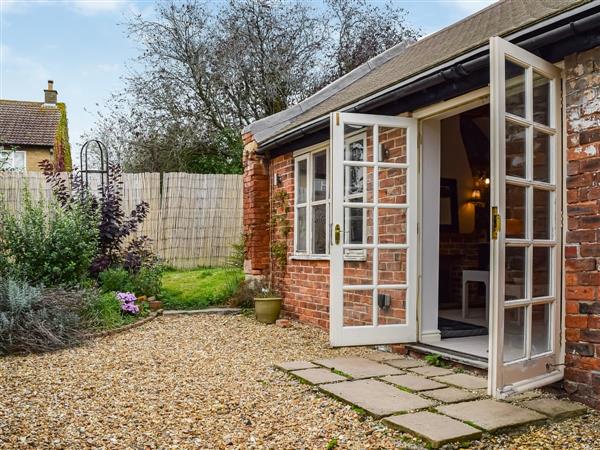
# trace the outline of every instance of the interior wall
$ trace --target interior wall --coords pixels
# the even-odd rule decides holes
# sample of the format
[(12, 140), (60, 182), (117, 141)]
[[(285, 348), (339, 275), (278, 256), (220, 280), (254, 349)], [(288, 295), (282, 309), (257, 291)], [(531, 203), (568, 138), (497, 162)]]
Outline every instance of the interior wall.
[(441, 170), (440, 174), (441, 178), (448, 178), (457, 180), (457, 194), (458, 218), (459, 232), (463, 234), (472, 233), (475, 227), (475, 206), (468, 202), (471, 196), (473, 187), (473, 175), (464, 144), (461, 136), (459, 115), (455, 115), (441, 121), (441, 140), (442, 144), (441, 159)]

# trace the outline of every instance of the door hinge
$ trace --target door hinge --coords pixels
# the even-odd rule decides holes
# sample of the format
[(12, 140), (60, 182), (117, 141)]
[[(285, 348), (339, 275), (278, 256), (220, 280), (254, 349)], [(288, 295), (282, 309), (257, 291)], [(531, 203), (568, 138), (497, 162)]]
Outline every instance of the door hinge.
[(496, 241), (501, 230), (501, 217), (499, 213), (498, 212), (498, 207), (492, 207), (492, 239)]

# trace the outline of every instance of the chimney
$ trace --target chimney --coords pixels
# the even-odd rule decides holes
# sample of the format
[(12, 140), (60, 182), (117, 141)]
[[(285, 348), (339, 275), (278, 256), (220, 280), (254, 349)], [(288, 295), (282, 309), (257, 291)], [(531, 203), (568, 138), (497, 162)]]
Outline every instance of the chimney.
[(53, 80), (48, 80), (48, 88), (44, 90), (44, 102), (43, 107), (48, 108), (56, 108), (57, 100), (57, 92), (54, 88), (53, 84)]

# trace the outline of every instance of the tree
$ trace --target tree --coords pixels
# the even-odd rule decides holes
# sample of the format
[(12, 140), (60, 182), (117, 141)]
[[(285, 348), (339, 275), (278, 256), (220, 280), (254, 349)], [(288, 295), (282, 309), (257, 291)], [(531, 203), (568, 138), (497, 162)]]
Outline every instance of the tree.
[(136, 62), (138, 69), (127, 76), (124, 89), (114, 94), (108, 102), (107, 113), (99, 115), (94, 132), (116, 150), (118, 159), (128, 171), (179, 171), (240, 173), (242, 147), (239, 130), (247, 124), (290, 107), (312, 94), (327, 82), (351, 70), (392, 45), (414, 38), (419, 33), (405, 24), (405, 11), (390, 3), (375, 7), (362, 0), (328, 0), (322, 10), (302, 1), (279, 2), (262, 0), (232, 0), (218, 8), (207, 1), (189, 0), (183, 2), (157, 3), (154, 17), (133, 16), (127, 23), (128, 35), (142, 47)]

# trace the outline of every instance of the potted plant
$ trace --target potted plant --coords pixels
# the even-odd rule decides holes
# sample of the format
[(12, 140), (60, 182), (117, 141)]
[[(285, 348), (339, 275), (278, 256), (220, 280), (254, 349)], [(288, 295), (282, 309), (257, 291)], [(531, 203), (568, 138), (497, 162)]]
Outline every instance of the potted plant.
[(162, 301), (159, 300), (154, 297), (149, 297), (148, 300), (149, 307), (151, 311), (156, 311), (162, 309), (163, 305)]
[(275, 323), (279, 316), (281, 308), (282, 298), (280, 294), (270, 288), (260, 288), (254, 298), (256, 320), (262, 323), (270, 324)]

